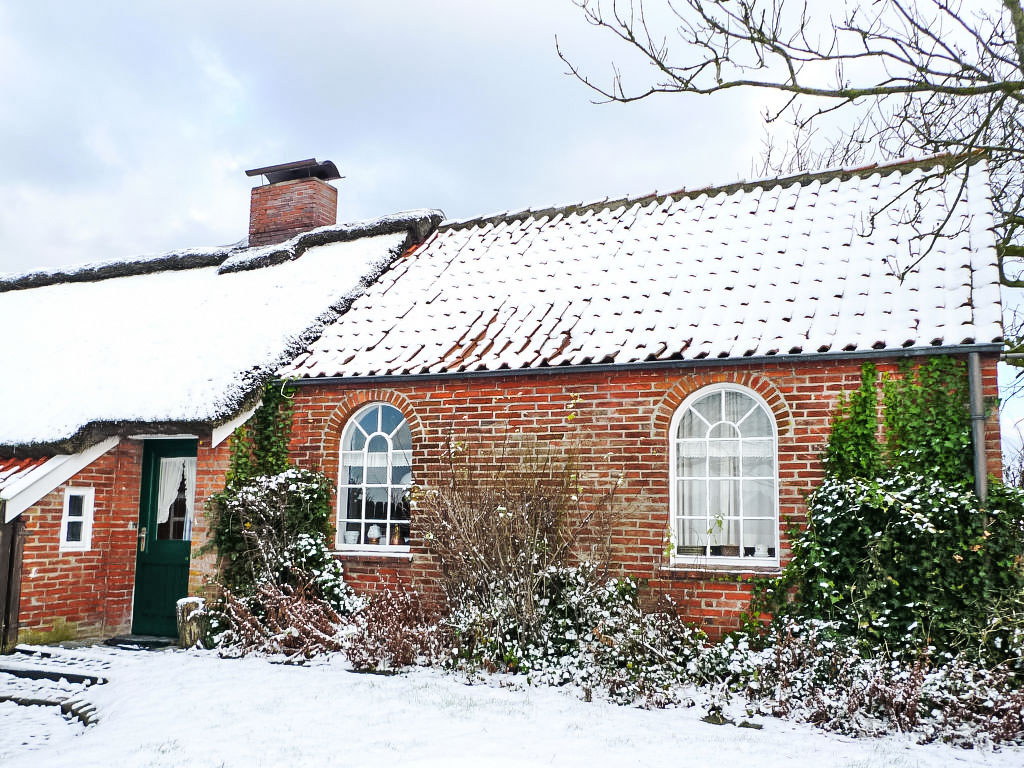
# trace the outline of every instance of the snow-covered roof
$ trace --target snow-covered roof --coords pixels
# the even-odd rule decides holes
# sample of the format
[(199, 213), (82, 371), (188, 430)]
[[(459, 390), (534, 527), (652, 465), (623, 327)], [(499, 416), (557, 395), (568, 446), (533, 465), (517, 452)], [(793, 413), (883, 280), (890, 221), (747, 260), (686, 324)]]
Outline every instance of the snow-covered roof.
[[(298, 377), (355, 377), (534, 369), (552, 366), (734, 359), (996, 343), (1002, 339), (999, 287), (987, 170), (981, 159), (943, 178), (928, 171), (946, 160), (932, 160), (822, 173), (694, 191), (509, 214), (443, 224), (425, 243), (393, 264), (310, 349), (282, 370), (282, 375)], [(902, 281), (895, 275), (924, 253), (924, 258)], [(939, 238), (919, 237), (936, 229), (949, 216)]]
[(0, 278), (0, 327), (21, 330), (4, 336), (5, 377), (0, 378), (0, 447), (38, 453), (50, 448), (74, 451), (116, 432), (205, 429), (230, 419), (242, 409), (274, 371), (303, 349), (407, 247), (424, 239), (443, 217), (438, 211), (415, 211), (378, 220), (316, 229), (275, 246), (194, 250), (163, 256)]

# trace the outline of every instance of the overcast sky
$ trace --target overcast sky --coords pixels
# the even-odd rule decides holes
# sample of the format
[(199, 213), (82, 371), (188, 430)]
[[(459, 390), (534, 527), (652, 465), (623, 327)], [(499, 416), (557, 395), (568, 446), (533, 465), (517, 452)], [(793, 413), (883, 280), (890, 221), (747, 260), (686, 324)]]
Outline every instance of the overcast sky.
[[(630, 61), (605, 31), (588, 26), (570, 0), (309, 0), (294, 2), (215, 0), (165, 2), (0, 0), (0, 273), (239, 241), (247, 235), (249, 188), (245, 169), (310, 157), (334, 160), (345, 177), (339, 186), (339, 221), (373, 217), (409, 208), (432, 207), (459, 218), (499, 211), (722, 183), (749, 177), (764, 135), (761, 118), (763, 103), (743, 92), (709, 98), (668, 96), (627, 105), (597, 104), (556, 55), (555, 37), (576, 63), (599, 78), (609, 78), (613, 59), (631, 75)], [(1017, 419), (1003, 419), (1006, 432)]]
[(631, 105), (597, 105), (556, 56), (555, 39), (590, 71), (605, 78), (616, 55), (613, 39), (587, 24), (569, 0), (399, 0), (296, 2), (32, 2), (0, 0), (0, 145), (4, 161), (0, 179), (1, 272), (237, 241), (246, 235), (250, 181), (244, 169), (309, 157), (333, 160), (346, 178), (339, 182), (339, 219), (365, 218), (417, 207), (439, 207), (452, 217), (730, 181), (748, 174), (762, 137), (757, 105), (747, 96), (698, 100), (673, 96)]

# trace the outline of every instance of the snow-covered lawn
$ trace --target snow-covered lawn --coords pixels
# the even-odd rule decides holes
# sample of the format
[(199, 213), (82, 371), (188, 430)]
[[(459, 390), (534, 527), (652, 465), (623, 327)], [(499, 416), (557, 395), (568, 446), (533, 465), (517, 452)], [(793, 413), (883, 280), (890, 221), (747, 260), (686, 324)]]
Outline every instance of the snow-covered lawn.
[[(829, 735), (806, 726), (764, 718), (762, 731), (702, 723), (699, 707), (649, 711), (580, 700), (569, 691), (544, 688), (501, 687), (498, 683), (467, 685), (465, 678), (422, 669), (393, 677), (349, 673), (340, 659), (308, 667), (283, 666), (261, 659), (223, 660), (208, 652), (135, 652), (103, 648), (74, 650), (74, 655), (109, 663), (104, 672), (111, 682), (88, 689), (86, 698), (97, 705), (101, 720), (97, 726), (56, 728), (43, 746), (0, 759), (6, 768), (172, 766), (207, 767), (312, 766), (493, 767), (549, 765), (568, 766), (749, 766), (753, 767), (844, 766), (897, 768), (951, 766), (1022, 766), (1024, 750), (969, 751), (938, 745), (919, 746), (902, 737), (857, 740)], [(38, 708), (7, 706), (0, 710), (0, 731), (51, 728)]]

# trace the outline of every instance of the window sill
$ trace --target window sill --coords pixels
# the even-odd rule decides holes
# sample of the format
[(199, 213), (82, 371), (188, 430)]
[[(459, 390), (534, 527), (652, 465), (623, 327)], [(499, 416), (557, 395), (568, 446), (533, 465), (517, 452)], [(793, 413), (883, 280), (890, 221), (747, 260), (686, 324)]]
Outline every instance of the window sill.
[(413, 554), (408, 548), (400, 549), (381, 549), (380, 547), (371, 549), (337, 549), (330, 552), (333, 556), (345, 559), (382, 560), (398, 560), (413, 561)]
[(693, 574), (698, 576), (720, 574), (728, 574), (732, 575), (743, 574), (767, 576), (780, 575), (782, 571), (780, 563), (776, 562), (755, 565), (751, 564), (732, 562), (717, 563), (706, 561), (679, 561), (659, 567), (661, 571), (672, 576), (676, 576)]

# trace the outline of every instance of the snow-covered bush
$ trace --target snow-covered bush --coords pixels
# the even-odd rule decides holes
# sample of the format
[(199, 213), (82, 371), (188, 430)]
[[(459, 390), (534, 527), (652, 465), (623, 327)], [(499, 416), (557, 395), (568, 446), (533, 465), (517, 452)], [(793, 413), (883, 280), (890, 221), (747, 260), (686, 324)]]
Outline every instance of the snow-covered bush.
[(906, 365), (899, 376), (883, 377), (885, 431), (880, 440), (877, 423), (876, 370), (865, 364), (861, 388), (840, 404), (825, 454), (826, 478), (808, 499), (808, 527), (791, 535), (793, 556), (779, 583), (759, 585), (767, 603), (754, 606), (772, 613), (835, 622), (841, 631), (862, 640), (875, 656), (883, 652), (909, 658), (939, 652), (962, 653), (994, 663), (1005, 662), (1024, 669), (1024, 492), (993, 482), (986, 505), (980, 505), (973, 488), (966, 378), (962, 361), (936, 357), (915, 368)]
[(448, 645), (445, 641), (446, 634), (435, 612), (426, 606), (421, 596), (412, 591), (400, 590), (386, 590), (370, 598), (364, 607), (349, 618), (346, 628), (345, 653), (353, 668), (359, 671), (393, 671), (416, 663), (433, 664), (443, 657)]
[(914, 654), (932, 648), (941, 651), (962, 651), (1000, 661), (1021, 657), (1023, 630), (1019, 616), (1024, 585), (1023, 542), (1020, 535), (1024, 506), (1020, 492), (997, 488), (988, 509), (980, 510), (972, 491), (896, 468), (879, 478), (827, 478), (809, 501), (809, 528), (793, 539), (793, 560), (786, 575), (797, 587), (796, 602), (778, 605), (776, 610), (835, 622), (845, 633), (862, 638), (871, 645)]
[(262, 403), (247, 426), (237, 431), (231, 441), (231, 460), (224, 489), (208, 501), (213, 545), (219, 554), (221, 601), (210, 607), (212, 640), (235, 654), (254, 650), (306, 655), (340, 649), (337, 626), (342, 617), (359, 609), (363, 603), (345, 584), (341, 565), (329, 552), (328, 537), (331, 533), (331, 481), (323, 474), (289, 466), (287, 453), (291, 423), (291, 398), (288, 389), (271, 385), (265, 389)]
[(343, 614), (358, 606), (351, 590), (345, 585), (341, 563), (331, 556), (328, 546), (330, 481), (321, 474), (298, 468), (290, 468), (274, 476), (252, 478), (237, 488), (224, 500), (224, 512), (238, 528), (241, 544), (233, 554), (232, 582), (228, 586), (235, 594), (244, 594), (265, 584), (289, 585), (322, 597), (336, 611)]
[(311, 586), (297, 587), (290, 584), (277, 584), (269, 581), (258, 585), (251, 594), (239, 596), (225, 589), (218, 605), (211, 609), (218, 648), (222, 656), (231, 657), (254, 653), (285, 656), (291, 659), (306, 659), (322, 654), (344, 649), (343, 620)]
[(523, 598), (514, 592), (516, 585), (508, 585), (509, 595), (494, 594), (484, 603), (470, 590), (455, 600), (446, 622), (456, 642), (453, 662), (491, 670), (523, 673), (532, 683), (556, 685), (573, 684), (589, 691), (604, 690), (613, 701), (659, 706), (677, 701), (680, 681), (698, 672), (694, 661), (707, 636), (682, 624), (672, 606), (650, 612), (641, 606), (637, 584), (629, 578), (607, 579), (596, 564), (586, 563), (576, 566), (551, 566), (542, 574), (533, 597), (536, 622), (528, 636), (516, 624), (516, 606)]
[[(895, 732), (914, 733), (921, 742), (940, 740), (967, 747), (989, 743), (1024, 743), (1024, 693), (1010, 671), (1001, 666), (990, 670), (977, 663), (946, 655), (903, 660), (884, 655), (864, 656), (864, 644), (845, 633), (838, 623), (782, 619), (775, 621), (757, 650), (735, 648), (730, 655), (734, 671), (723, 679), (728, 690), (743, 696), (748, 710), (812, 723), (822, 728), (856, 736), (872, 736)], [(721, 649), (705, 648), (701, 656), (724, 656)], [(715, 667), (702, 659), (699, 663), (710, 669)]]

